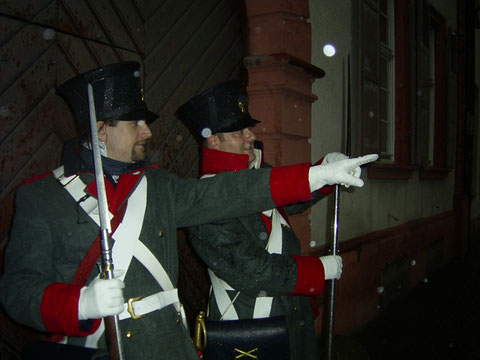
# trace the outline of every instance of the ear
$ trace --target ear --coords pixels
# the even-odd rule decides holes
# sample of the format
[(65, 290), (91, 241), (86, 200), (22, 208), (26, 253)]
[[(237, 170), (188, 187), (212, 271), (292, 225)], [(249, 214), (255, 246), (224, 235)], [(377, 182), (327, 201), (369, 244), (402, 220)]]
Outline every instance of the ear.
[(220, 142), (220, 140), (218, 136), (216, 135), (210, 135), (206, 140), (209, 147), (215, 150), (219, 150)]
[(97, 124), (98, 136), (99, 140), (105, 142), (107, 141), (107, 137), (106, 128), (107, 127), (103, 121), (98, 121)]

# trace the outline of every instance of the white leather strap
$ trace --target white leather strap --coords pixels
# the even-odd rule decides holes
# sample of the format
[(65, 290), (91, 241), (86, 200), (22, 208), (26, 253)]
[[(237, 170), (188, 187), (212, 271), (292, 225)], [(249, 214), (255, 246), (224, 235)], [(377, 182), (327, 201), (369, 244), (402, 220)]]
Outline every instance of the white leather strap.
[(112, 236), (115, 241), (112, 250), (112, 255), (116, 269), (122, 269), (124, 272), (120, 278), (123, 281), (130, 265), (134, 249), (139, 238), (143, 223), (147, 201), (147, 180), (145, 176), (143, 176), (135, 190), (128, 199), (127, 206), (124, 216), (120, 225)]
[[(210, 269), (208, 269), (208, 273), (212, 284), (211, 288), (213, 291), (221, 316), (221, 320), (238, 320), (238, 315), (232, 302), (226, 290), (233, 291), (235, 290), (223, 280), (216, 276), (214, 272)], [(200, 179), (210, 178), (215, 176), (215, 174), (205, 174), (200, 177)]]
[[(162, 291), (157, 293), (133, 302), (131, 304), (135, 316), (142, 316), (154, 311), (161, 309), (169, 305), (174, 304), (179, 302), (178, 293), (178, 289), (174, 289), (167, 291)], [(132, 316), (128, 311), (128, 305), (126, 304), (123, 312), (119, 315), (119, 319), (123, 320)]]
[[(211, 280), (214, 296), (223, 320), (238, 320), (238, 315), (233, 304), (233, 300), (231, 300), (227, 292), (228, 291), (234, 291), (234, 289), (223, 280), (217, 277), (214, 272), (209, 269), (208, 272)], [(272, 221), (272, 227), (266, 249), (270, 253), (281, 254), (283, 242), (282, 239), (282, 224), (288, 227), (288, 224), (278, 211), (277, 209), (273, 209), (264, 212), (265, 215), (271, 217)], [(272, 297), (257, 297), (255, 303), (253, 315), (254, 319), (268, 317), (270, 316), (273, 299)]]
[(228, 295), (227, 290), (235, 290), (226, 283), (226, 282), (216, 276), (212, 270), (208, 268), (208, 272), (211, 280), (212, 287), (216, 302), (220, 312), (222, 320), (238, 320), (239, 318), (232, 301)]
[(255, 160), (249, 165), (249, 169), (258, 169), (261, 167), (262, 159), (262, 151), (259, 149), (254, 148), (253, 150), (255, 155)]
[[(100, 226), (98, 203), (97, 199), (95, 197), (91, 196), (86, 197), (83, 201), (79, 201), (87, 195), (84, 190), (85, 190), (86, 184), (82, 181), (78, 175), (74, 175), (66, 177), (64, 175), (64, 169), (63, 165), (52, 171), (54, 176), (63, 186), (74, 199), (82, 208), (89, 217), (99, 226)], [(109, 211), (109, 218), (110, 220), (114, 217)]]
[(141, 262), (144, 267), (148, 269), (157, 282), (162, 288), (164, 290), (170, 290), (174, 289), (173, 282), (172, 284), (171, 280), (163, 267), (153, 254), (141, 241), (137, 241), (133, 251), (133, 255)]
[[(137, 241), (133, 254), (137, 259), (152, 275), (160, 286), (164, 291), (177, 290), (174, 287), (172, 282), (164, 268), (149, 249), (140, 241)], [(177, 295), (176, 302), (171, 303), (175, 306), (177, 311), (181, 316), (184, 325), (187, 327), (186, 315), (184, 309)]]
[[(139, 239), (147, 203), (147, 179), (143, 175), (135, 190), (128, 199), (127, 206), (122, 222), (112, 236), (115, 241), (112, 250), (112, 254), (116, 268), (125, 270), (119, 279), (123, 280), (127, 272), (133, 256), (137, 258), (153, 276), (161, 288), (168, 291), (162, 291), (132, 303), (135, 314), (141, 316), (172, 304), (181, 315), (184, 325), (186, 325), (186, 318), (184, 310), (179, 301), (178, 292), (174, 287), (164, 268), (151, 252)], [(64, 170), (62, 166), (53, 171), (54, 175), (69, 193), (77, 202), (86, 195), (84, 190), (86, 186), (77, 175), (63, 177)], [(98, 204), (97, 200), (91, 196), (79, 203), (83, 210), (99, 225)], [(86, 347), (97, 348), (99, 339), (104, 331), (103, 319), (101, 325), (94, 334), (87, 336)], [(129, 318), (130, 314), (125, 310), (120, 316), (121, 320)], [(128, 305), (124, 304), (126, 310)], [(110, 218), (114, 217), (110, 213)]]
[[(288, 225), (281, 215), (277, 209), (271, 209), (271, 215), (272, 227), (266, 249), (269, 253), (281, 254), (282, 252), (283, 241), (282, 240), (282, 227), (281, 229), (282, 221)], [(270, 317), (271, 309), (273, 301), (273, 297), (266, 297), (257, 297), (255, 303), (253, 317), (254, 319)]]
[[(132, 258), (133, 250), (136, 241), (130, 239), (138, 239), (142, 227), (146, 204), (146, 195), (147, 185), (146, 178), (143, 177), (135, 190), (128, 199), (127, 206), (122, 222), (112, 236), (115, 241), (112, 250), (112, 257), (115, 262), (115, 267), (124, 271), (120, 278), (123, 282)], [(105, 330), (103, 318), (101, 324), (94, 333), (86, 337), (86, 347), (94, 348), (98, 348), (98, 341)], [(127, 304), (124, 304), (124, 308), (127, 309)]]

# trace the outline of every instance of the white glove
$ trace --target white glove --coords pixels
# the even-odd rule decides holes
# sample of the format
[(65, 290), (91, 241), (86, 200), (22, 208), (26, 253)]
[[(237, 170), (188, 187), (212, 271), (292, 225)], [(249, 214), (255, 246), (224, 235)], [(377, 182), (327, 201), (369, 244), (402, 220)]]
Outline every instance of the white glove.
[(376, 154), (371, 154), (356, 158), (339, 160), (331, 163), (312, 166), (309, 171), (309, 183), (311, 192), (315, 191), (326, 185), (340, 184), (346, 186), (352, 186), (361, 187), (365, 184), (360, 178), (361, 171), (360, 166), (377, 160), (379, 156)]
[(118, 279), (101, 279), (97, 277), (87, 286), (82, 288), (80, 294), (78, 306), (78, 314), (79, 320), (96, 319), (120, 314), (124, 309), (124, 304), (123, 289), (125, 285), (123, 281)]
[(327, 164), (341, 160), (348, 159), (349, 157), (342, 153), (336, 152), (333, 152), (326, 154), (323, 160), (322, 164)]
[(320, 257), (320, 259), (323, 265), (324, 269), (325, 276), (325, 280), (330, 280), (334, 279), (338, 280), (341, 277), (343, 268), (343, 261), (341, 257), (337, 255), (330, 255), (326, 256)]
[[(350, 157), (342, 153), (336, 152), (331, 152), (333, 153), (328, 153), (324, 158), (321, 165), (324, 165), (349, 158)], [(357, 178), (360, 178), (361, 173), (361, 169), (362, 168), (359, 167), (355, 168), (352, 174), (350, 174)], [(350, 185), (342, 184), (340, 184), (345, 186), (346, 188), (350, 187)]]

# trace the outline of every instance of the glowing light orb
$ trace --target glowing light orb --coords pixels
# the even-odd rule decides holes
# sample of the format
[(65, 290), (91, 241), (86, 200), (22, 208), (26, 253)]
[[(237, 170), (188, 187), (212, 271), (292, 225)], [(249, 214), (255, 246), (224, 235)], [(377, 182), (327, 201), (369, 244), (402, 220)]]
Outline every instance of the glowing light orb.
[(330, 57), (334, 56), (336, 53), (336, 47), (331, 44), (325, 44), (323, 48), (323, 52), (325, 56)]

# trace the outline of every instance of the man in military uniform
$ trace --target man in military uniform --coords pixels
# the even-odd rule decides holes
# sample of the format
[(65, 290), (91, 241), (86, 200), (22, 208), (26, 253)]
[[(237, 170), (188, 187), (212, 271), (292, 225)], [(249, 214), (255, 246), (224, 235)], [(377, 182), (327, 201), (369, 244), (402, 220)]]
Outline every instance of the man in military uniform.
[[(23, 185), (17, 192), (15, 216), (6, 252), (5, 270), (0, 280), (0, 300), (7, 313), (17, 322), (41, 331), (58, 335), (57, 340), (87, 348), (106, 348), (102, 317), (118, 315), (125, 357), (129, 359), (160, 359), (185, 360), (198, 358), (190, 339), (177, 293), (178, 260), (176, 232), (177, 228), (241, 216), (290, 203), (310, 200), (312, 192), (327, 182), (344, 182), (361, 187), (361, 180), (350, 174), (351, 169), (373, 159), (363, 159), (328, 169), (301, 165), (285, 168), (226, 173), (211, 179), (181, 179), (149, 163), (145, 156), (145, 144), (152, 135), (147, 124), (159, 117), (148, 110), (143, 100), (140, 78), (140, 66), (135, 61), (104, 66), (73, 78), (58, 89), (71, 108), (80, 133), (85, 133), (89, 127), (88, 84), (92, 86), (95, 105), (109, 213), (111, 218), (114, 264), (119, 271), (114, 279), (100, 279), (95, 264), (100, 256), (97, 193), (91, 149), (91, 141), (86, 138), (65, 143), (62, 166)], [(230, 201), (233, 197), (242, 199), (237, 202)], [(282, 189), (295, 189), (285, 194)]]
[[(342, 259), (338, 256), (310, 257), (300, 256), (300, 243), (289, 225), (287, 213), (297, 213), (303, 211), (331, 192), (331, 187), (325, 186), (313, 194), (314, 200), (232, 219), (222, 220), (189, 228), (191, 242), (196, 251), (208, 266), (213, 289), (210, 300), (208, 320), (221, 320), (256, 319), (281, 316), (286, 316), (290, 345), (290, 359), (302, 360), (319, 359), (318, 347), (315, 335), (310, 296), (322, 294), (325, 279), (339, 279), (342, 272)], [(249, 168), (256, 169), (266, 166), (262, 160), (262, 152), (257, 144), (253, 128), (259, 121), (252, 118), (247, 110), (247, 99), (240, 84), (235, 81), (226, 81), (207, 90), (178, 109), (177, 113), (202, 140), (202, 176), (209, 177), (217, 174)], [(323, 159), (323, 164), (345, 159), (345, 155), (338, 153), (330, 153)], [(213, 102), (219, 111), (212, 115), (209, 109)]]

